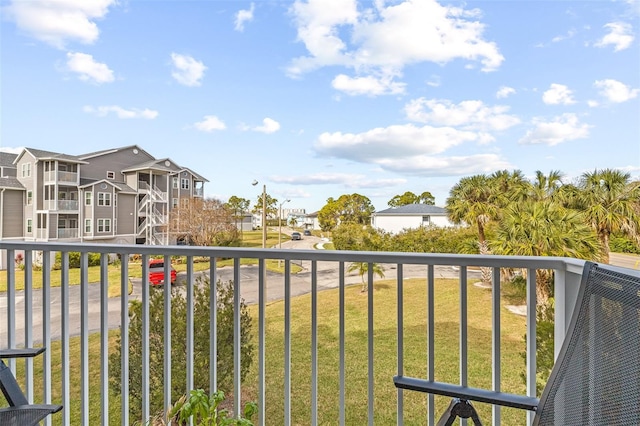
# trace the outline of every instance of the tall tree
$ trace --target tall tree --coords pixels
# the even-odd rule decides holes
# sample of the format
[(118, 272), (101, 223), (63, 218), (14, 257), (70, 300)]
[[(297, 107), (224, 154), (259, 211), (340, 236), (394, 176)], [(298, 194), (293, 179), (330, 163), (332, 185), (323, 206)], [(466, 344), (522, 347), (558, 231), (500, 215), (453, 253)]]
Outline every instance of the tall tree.
[(584, 173), (580, 178), (577, 185), (578, 190), (575, 194), (573, 202), (574, 207), (584, 212), (587, 222), (596, 232), (602, 248), (604, 262), (609, 262), (609, 239), (612, 232), (620, 232), (640, 243), (640, 214), (637, 207), (640, 196), (640, 182), (632, 181), (630, 174), (615, 169), (605, 169)]
[(506, 170), (501, 170), (493, 173), (488, 179), (492, 187), (493, 196), (496, 203), (503, 207), (507, 206), (515, 202), (520, 202), (526, 199), (530, 193), (531, 183), (525, 178), (523, 173), (519, 170), (510, 171)]
[(430, 192), (426, 191), (418, 196), (412, 192), (408, 191), (403, 194), (394, 196), (388, 203), (388, 206), (393, 208), (412, 204), (416, 204), (435, 205), (435, 198)]
[(371, 216), (375, 210), (371, 202), (367, 197), (356, 193), (349, 195), (342, 195), (337, 200), (329, 198), (326, 205), (318, 212), (318, 221), (323, 231), (332, 231), (339, 223), (357, 223), (362, 225), (366, 225), (370, 224)]
[[(530, 200), (517, 203), (513, 203), (504, 210), (502, 218), (496, 230), (496, 238), (491, 243), (491, 248), (494, 253), (506, 255), (529, 256), (564, 256), (591, 260), (598, 259), (600, 250), (595, 232), (587, 225), (583, 213), (576, 210), (564, 208), (560, 203), (547, 199), (542, 201)], [(538, 270), (536, 274), (536, 288), (539, 304), (544, 304), (551, 294), (551, 271), (543, 270)]]
[(327, 232), (333, 230), (337, 226), (340, 216), (339, 206), (336, 200), (330, 197), (325, 205), (319, 210), (318, 215), (318, 220), (321, 230)]
[(560, 171), (554, 170), (550, 171), (548, 175), (546, 175), (537, 169), (536, 175), (532, 183), (531, 190), (531, 198), (539, 201), (557, 198), (561, 193), (563, 186), (563, 175)]
[(369, 225), (371, 221), (371, 216), (375, 210), (375, 209), (370, 200), (365, 196), (356, 193), (349, 195), (341, 195), (338, 200), (341, 210), (340, 220), (343, 222), (356, 223), (364, 225)]
[[(456, 224), (465, 224), (477, 228), (478, 238), (478, 246), (480, 254), (490, 254), (486, 236), (486, 228), (490, 222), (498, 219), (500, 212), (499, 197), (496, 193), (492, 179), (486, 175), (482, 174), (463, 178), (452, 188), (446, 203), (446, 208), (449, 214), (449, 219)], [(491, 268), (481, 268), (482, 280), (485, 285), (491, 285)]]
[[(277, 217), (278, 211), (278, 200), (272, 197), (268, 194), (265, 195), (266, 201), (266, 216), (268, 219)], [(258, 214), (262, 214), (263, 204), (262, 195), (263, 194), (259, 195), (253, 208), (251, 213)]]
[(191, 244), (202, 246), (226, 246), (238, 240), (238, 230), (234, 222), (233, 213), (221, 200), (213, 199), (190, 198), (189, 202), (174, 209), (170, 212), (169, 231), (178, 238), (187, 238)]
[(234, 195), (230, 197), (226, 204), (226, 206), (232, 213), (235, 220), (236, 226), (237, 226), (239, 220), (243, 218), (245, 213), (249, 210), (250, 200), (244, 198), (238, 197)]

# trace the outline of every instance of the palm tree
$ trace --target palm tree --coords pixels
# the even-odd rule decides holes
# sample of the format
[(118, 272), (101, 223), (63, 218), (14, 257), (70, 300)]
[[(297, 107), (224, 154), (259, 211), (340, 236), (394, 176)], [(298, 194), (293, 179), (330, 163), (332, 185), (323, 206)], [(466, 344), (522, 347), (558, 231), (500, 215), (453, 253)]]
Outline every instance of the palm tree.
[(596, 233), (602, 249), (604, 262), (609, 262), (609, 239), (612, 232), (621, 232), (640, 243), (640, 213), (637, 208), (640, 197), (640, 181), (631, 182), (630, 174), (617, 170), (606, 169), (583, 173), (577, 185), (577, 190), (573, 202), (574, 207), (584, 212), (588, 224), (593, 228)]
[(511, 203), (523, 201), (528, 197), (530, 191), (531, 185), (520, 170), (515, 170), (511, 172), (505, 170), (494, 172), (489, 178), (493, 188), (497, 203), (504, 207), (510, 205)]
[[(362, 281), (362, 285), (361, 292), (367, 292), (367, 287), (365, 282), (364, 275), (368, 272), (370, 263), (366, 262), (354, 262), (349, 265), (347, 271), (350, 272), (357, 271), (361, 277)], [(379, 276), (380, 278), (384, 278), (384, 268), (380, 265), (376, 263), (371, 263), (372, 267), (373, 274)]]
[[(456, 224), (465, 224), (477, 227), (478, 237), (478, 245), (480, 254), (490, 254), (486, 236), (486, 228), (489, 222), (499, 219), (500, 209), (492, 181), (488, 176), (482, 174), (469, 177), (462, 178), (451, 190), (446, 202), (446, 207), (451, 221)], [(485, 285), (489, 285), (491, 281), (491, 272), (490, 268), (481, 268), (482, 280)]]
[[(597, 259), (601, 253), (596, 234), (586, 223), (584, 214), (576, 210), (564, 208), (560, 203), (547, 199), (542, 201), (531, 200), (521, 203), (514, 203), (505, 209), (503, 217), (496, 231), (496, 239), (492, 242), (491, 247), (494, 252), (505, 255), (530, 256), (563, 256), (585, 259)], [(544, 304), (551, 294), (551, 271), (539, 270), (536, 273), (536, 291), (538, 299), (538, 304)]]
[(533, 199), (540, 201), (557, 197), (563, 187), (562, 179), (564, 176), (561, 171), (554, 170), (550, 171), (548, 175), (545, 175), (539, 170), (535, 172), (536, 176), (532, 184), (532, 194), (530, 194)]

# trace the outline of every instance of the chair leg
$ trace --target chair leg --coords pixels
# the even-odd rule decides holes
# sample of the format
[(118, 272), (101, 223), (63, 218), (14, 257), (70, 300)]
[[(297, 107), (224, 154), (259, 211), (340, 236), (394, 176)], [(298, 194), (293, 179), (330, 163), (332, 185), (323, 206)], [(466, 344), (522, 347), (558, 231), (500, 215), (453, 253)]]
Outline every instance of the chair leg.
[(457, 398), (453, 398), (445, 412), (438, 421), (437, 426), (449, 426), (453, 424), (454, 420), (458, 417), (465, 419), (471, 418), (475, 426), (483, 426), (476, 411), (470, 401)]

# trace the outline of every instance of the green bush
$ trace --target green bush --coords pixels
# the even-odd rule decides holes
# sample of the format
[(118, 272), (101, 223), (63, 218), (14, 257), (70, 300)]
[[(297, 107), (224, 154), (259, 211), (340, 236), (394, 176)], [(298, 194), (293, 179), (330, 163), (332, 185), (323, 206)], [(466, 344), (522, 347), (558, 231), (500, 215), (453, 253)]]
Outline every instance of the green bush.
[(407, 229), (395, 235), (391, 238), (390, 251), (432, 253), (478, 253), (477, 231), (470, 227), (443, 227), (430, 226), (413, 229)]
[[(69, 260), (69, 268), (80, 268), (80, 262), (81, 256), (80, 252), (68, 252)], [(101, 253), (88, 253), (88, 266), (100, 266)], [(57, 252), (55, 256), (55, 262), (53, 266), (53, 270), (58, 270), (61, 268), (62, 260), (62, 256), (61, 252)]]
[[(162, 413), (163, 408), (164, 381), (164, 289), (151, 288), (149, 304), (149, 359), (150, 405), (151, 413)], [(233, 391), (233, 281), (224, 282), (218, 281), (217, 328), (217, 364), (218, 390), (229, 393)], [(209, 313), (210, 287), (208, 278), (197, 278), (194, 288), (194, 370), (193, 387), (210, 394), (209, 381)], [(172, 391), (171, 400), (175, 402), (188, 391), (186, 387), (186, 316), (187, 310), (185, 297), (175, 287), (172, 291), (171, 312), (171, 387)], [(129, 315), (129, 398), (131, 419), (147, 420), (141, 418), (142, 384), (142, 304), (138, 300), (130, 302)], [(245, 378), (253, 359), (254, 346), (251, 342), (252, 320), (243, 301), (240, 314), (241, 340), (241, 381)], [(121, 356), (121, 342), (118, 338), (115, 350), (110, 356), (109, 369), (110, 388), (115, 394), (120, 394)]]
[(332, 236), (332, 240), (334, 247), (338, 250), (369, 251), (385, 251), (388, 245), (389, 235), (372, 227), (354, 223), (343, 223), (334, 229)]
[(622, 235), (612, 235), (609, 242), (610, 251), (618, 253), (640, 254), (640, 246), (637, 242), (626, 236)]

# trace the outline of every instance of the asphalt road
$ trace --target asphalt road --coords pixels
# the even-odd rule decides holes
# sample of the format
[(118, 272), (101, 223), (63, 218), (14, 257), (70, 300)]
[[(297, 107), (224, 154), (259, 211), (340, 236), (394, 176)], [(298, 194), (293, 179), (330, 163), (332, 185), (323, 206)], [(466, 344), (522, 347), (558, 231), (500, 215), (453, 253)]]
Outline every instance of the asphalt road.
[[(247, 304), (258, 303), (258, 266), (242, 266), (240, 276), (241, 296)], [(69, 286), (69, 331), (72, 336), (79, 335), (81, 331), (81, 290), (80, 286)], [(317, 262), (317, 284), (319, 290), (335, 288), (339, 285), (339, 276), (336, 262)], [(100, 291), (99, 284), (89, 284), (88, 289), (88, 304), (89, 332), (100, 331)], [(296, 296), (311, 292), (311, 280), (310, 261), (301, 261), (302, 271), (291, 276), (291, 295)], [(50, 308), (51, 314), (50, 329), (52, 339), (58, 339), (61, 335), (61, 299), (60, 288), (52, 288)], [(42, 339), (42, 292), (34, 289), (32, 308), (33, 338), (36, 343)], [(284, 275), (267, 271), (267, 302), (284, 299)], [(24, 292), (18, 292), (16, 296), (16, 344), (21, 345), (24, 340), (25, 307)], [(121, 297), (108, 298), (108, 328), (116, 328), (120, 327)], [(305, 236), (303, 240), (282, 242), (282, 249), (312, 249), (321, 242), (321, 238)], [(637, 269), (640, 265), (638, 256), (611, 254), (611, 264)], [(426, 267), (406, 265), (404, 269), (404, 278), (426, 277)], [(450, 267), (436, 267), (436, 277), (458, 277), (458, 271)], [(218, 278), (224, 281), (233, 280), (233, 267), (218, 268)], [(141, 297), (141, 279), (132, 279), (133, 291), (129, 298)], [(0, 324), (0, 341), (4, 347), (8, 341), (6, 321)], [(345, 278), (347, 284), (361, 284), (361, 277), (356, 273), (349, 273)], [(393, 279), (397, 276), (393, 265), (382, 265), (385, 269), (385, 279)], [(7, 298), (0, 294), (0, 317), (6, 318)], [(474, 271), (469, 271), (470, 278), (474, 278)]]

